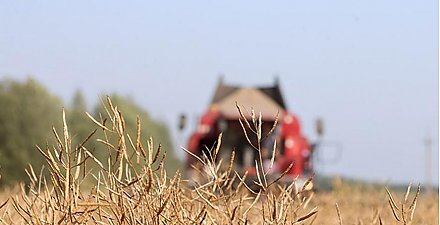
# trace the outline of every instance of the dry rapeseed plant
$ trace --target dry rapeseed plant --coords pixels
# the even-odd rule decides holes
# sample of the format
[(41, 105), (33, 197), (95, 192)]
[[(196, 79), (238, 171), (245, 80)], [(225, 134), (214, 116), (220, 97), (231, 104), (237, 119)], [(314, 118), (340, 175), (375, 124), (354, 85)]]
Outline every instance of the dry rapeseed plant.
[[(143, 138), (139, 117), (137, 123), (137, 132), (133, 135), (126, 132), (123, 115), (107, 97), (106, 114), (98, 118), (88, 117), (98, 127), (82, 142), (74, 147), (63, 111), (63, 130), (61, 134), (56, 130), (52, 129), (57, 142), (52, 146), (48, 145), (38, 149), (46, 160), (51, 174), (49, 178), (36, 174), (31, 165), (27, 171), (31, 182), (29, 187), (20, 186), (20, 193), (0, 203), (0, 224), (314, 224), (319, 213), (313, 202), (314, 193), (304, 194), (307, 183), (298, 188), (293, 180), (289, 185), (283, 186), (267, 178), (268, 171), (263, 168), (261, 161), (260, 142), (263, 135), (261, 131), (261, 113), (257, 119), (253, 110), (251, 116), (252, 122), (248, 121), (237, 104), (241, 116), (240, 123), (249, 142), (249, 134), (255, 133), (257, 142), (254, 146), (260, 157), (255, 163), (258, 171), (256, 180), (252, 182), (259, 188), (255, 189), (249, 187), (247, 173), (241, 174), (233, 169), (234, 151), (228, 163), (217, 158), (222, 139), (220, 135), (216, 144), (207, 155), (194, 155), (206, 170), (200, 172), (205, 178), (192, 183), (182, 179), (179, 171), (170, 177), (164, 170), (164, 161), (166, 154), (159, 145), (155, 145), (152, 138)], [(418, 191), (412, 204), (406, 208), (409, 188), (401, 208), (399, 208), (388, 191), (391, 204), (397, 218), (401, 221), (411, 221), (415, 210)], [(93, 149), (89, 149), (86, 144), (92, 141), (107, 147), (107, 159), (103, 160), (96, 156)], [(95, 184), (88, 189), (90, 179)], [(95, 137), (98, 133), (102, 130), (102, 137)], [(271, 160), (273, 165), (275, 151)]]
[(389, 199), (389, 204), (392, 211), (395, 219), (402, 224), (407, 225), (411, 224), (412, 221), (414, 217), (414, 213), (416, 208), (417, 202), (418, 197), (420, 192), (420, 184), (418, 185), (416, 193), (413, 200), (412, 200), (410, 205), (408, 206), (409, 202), (408, 199), (412, 184), (410, 183), (407, 189), (407, 191), (404, 197), (404, 199), (398, 206), (396, 202), (393, 197), (393, 196), (387, 188), (386, 189)]
[[(262, 122), (261, 113), (257, 119), (253, 110), (251, 115), (252, 127), (237, 103), (237, 108), (241, 116), (240, 121), (247, 140), (257, 153), (259, 157), (255, 163), (257, 174), (257, 181), (250, 180), (258, 188), (251, 188), (246, 180), (247, 176), (247, 172), (241, 175), (237, 171), (233, 171), (233, 162), (235, 155), (234, 150), (231, 154), (231, 159), (225, 170), (222, 170), (223, 159), (217, 159), (218, 153), (220, 149), (222, 138), (222, 134), (219, 135), (215, 148), (209, 149), (202, 156), (198, 156), (185, 149), (186, 152), (196, 158), (202, 166), (203, 170), (199, 172), (205, 182), (202, 184), (195, 182), (193, 192), (195, 192), (197, 198), (201, 199), (210, 209), (217, 212), (216, 217), (208, 216), (210, 222), (215, 223), (223, 223), (226, 221), (233, 224), (263, 222), (269, 224), (283, 224), (288, 222), (295, 224), (303, 223), (317, 213), (316, 207), (308, 210), (308, 204), (313, 195), (303, 196), (305, 188), (311, 180), (310, 178), (299, 191), (294, 181), (286, 187), (275, 184), (288, 170), (283, 173), (277, 178), (270, 183), (267, 177), (269, 171), (265, 171), (262, 162), (261, 144), (262, 136)], [(247, 131), (249, 130), (256, 135), (256, 144), (251, 142)], [(273, 167), (276, 147), (274, 148), (269, 169)], [(275, 129), (277, 122), (275, 124), (266, 136), (268, 136)], [(194, 167), (195, 171), (200, 169)], [(273, 186), (272, 190), (269, 189)]]
[[(209, 180), (191, 187), (182, 179), (179, 171), (171, 177), (167, 176), (164, 167), (165, 154), (159, 145), (156, 150), (152, 138), (147, 139), (145, 148), (142, 140), (140, 118), (137, 123), (137, 131), (134, 139), (125, 129), (125, 122), (122, 114), (109, 98), (107, 100), (106, 115), (102, 115), (98, 118), (89, 117), (97, 127), (81, 144), (73, 146), (64, 111), (62, 115), (63, 129), (61, 135), (54, 127), (53, 132), (56, 139), (54, 146), (37, 147), (46, 160), (51, 175), (48, 179), (41, 175), (37, 176), (31, 165), (27, 171), (31, 181), (28, 189), (22, 185), (20, 194), (15, 196), (1, 205), (0, 209), (11, 204), (15, 214), (9, 209), (0, 219), (3, 224), (162, 224), (221, 224), (225, 223), (236, 224), (263, 223), (302, 223), (317, 213), (315, 208), (303, 214), (309, 200), (301, 197), (300, 193), (293, 184), (287, 187), (277, 187), (280, 194), (269, 192), (264, 172), (258, 179), (262, 189), (253, 194), (244, 182), (246, 175), (241, 176), (232, 170), (233, 156), (226, 171), (219, 170), (222, 160), (216, 160), (221, 142), (221, 135), (214, 151), (210, 157), (204, 156), (200, 160), (210, 171)], [(86, 143), (92, 140), (107, 147), (108, 154), (107, 161), (102, 161), (96, 157), (93, 150), (86, 147)], [(93, 179), (95, 184), (89, 189), (83, 188), (88, 179)], [(104, 138), (95, 138), (97, 130), (101, 130)], [(96, 172), (89, 164), (95, 164)]]

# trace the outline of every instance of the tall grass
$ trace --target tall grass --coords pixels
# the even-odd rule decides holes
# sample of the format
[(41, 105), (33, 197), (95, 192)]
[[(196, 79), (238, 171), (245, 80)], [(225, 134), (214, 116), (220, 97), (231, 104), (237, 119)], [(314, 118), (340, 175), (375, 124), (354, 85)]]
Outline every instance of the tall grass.
[[(94, 118), (88, 114), (90, 119), (102, 133), (102, 137), (97, 137), (96, 130), (91, 132), (88, 138), (77, 144), (73, 143), (64, 111), (62, 115), (63, 127), (62, 132), (52, 129), (57, 141), (51, 145), (37, 147), (47, 163), (51, 176), (47, 178), (33, 170), (31, 165), (27, 171), (31, 181), (28, 187), (22, 185), (17, 189), (9, 191), (14, 195), (4, 200), (0, 199), (0, 223), (5, 224), (318, 224), (319, 206), (314, 193), (305, 191), (307, 183), (299, 188), (293, 179), (289, 185), (279, 185), (277, 179), (270, 181), (267, 177), (268, 172), (262, 165), (260, 142), (264, 136), (261, 132), (261, 114), (257, 117), (252, 111), (251, 122), (247, 120), (238, 106), (241, 117), (240, 121), (246, 135), (257, 135), (257, 144), (253, 146), (260, 156), (255, 163), (258, 171), (256, 180), (252, 181), (258, 188), (248, 187), (249, 180), (247, 173), (241, 174), (233, 169), (234, 151), (227, 162), (217, 158), (223, 136), (220, 135), (216, 144), (206, 155), (193, 155), (205, 169), (199, 171), (200, 179), (193, 181), (183, 178), (180, 170), (173, 174), (167, 174), (164, 168), (165, 151), (149, 137), (143, 137), (139, 117), (136, 134), (129, 134), (125, 129), (123, 113), (107, 98), (106, 115)], [(414, 216), (419, 190), (412, 201), (408, 201), (409, 189), (402, 204), (398, 204), (389, 191), (390, 206), (395, 216), (394, 221), (404, 224), (410, 224)], [(109, 153), (105, 163), (94, 156), (94, 150), (86, 147), (86, 143), (90, 141), (105, 145)], [(327, 221), (332, 224), (342, 224), (344, 213), (336, 204), (339, 221)], [(385, 224), (383, 218), (378, 215), (375, 222)], [(275, 152), (271, 161), (273, 165)], [(90, 179), (93, 184), (90, 188)]]

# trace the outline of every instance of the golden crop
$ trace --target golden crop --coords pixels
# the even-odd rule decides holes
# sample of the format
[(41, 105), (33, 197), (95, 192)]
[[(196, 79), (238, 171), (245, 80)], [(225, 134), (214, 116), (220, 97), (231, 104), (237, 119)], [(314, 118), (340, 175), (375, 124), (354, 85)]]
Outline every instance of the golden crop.
[[(23, 185), (5, 190), (0, 195), (0, 223), (5, 224), (438, 224), (438, 194), (425, 195), (421, 193), (419, 188), (400, 193), (393, 193), (384, 188), (351, 185), (344, 182), (335, 182), (333, 191), (317, 192), (306, 190), (307, 183), (299, 188), (294, 183), (282, 185), (267, 178), (267, 171), (257, 162), (258, 175), (254, 183), (257, 188), (249, 188), (246, 174), (240, 174), (233, 169), (233, 154), (229, 163), (216, 158), (221, 141), (220, 137), (210, 157), (196, 156), (208, 172), (197, 182), (190, 182), (184, 179), (179, 171), (174, 174), (166, 174), (164, 167), (165, 154), (159, 145), (154, 145), (152, 138), (147, 139), (145, 146), (139, 121), (136, 134), (128, 134), (125, 130), (123, 115), (108, 99), (107, 115), (99, 119), (90, 117), (104, 136), (96, 138), (94, 132), (82, 143), (73, 146), (67, 123), (63, 112), (63, 132), (53, 131), (57, 141), (53, 146), (38, 149), (46, 160), (51, 176), (47, 178), (41, 176), (30, 167), (27, 171), (30, 179), (28, 187)], [(106, 146), (109, 152), (107, 163), (94, 157), (93, 151), (85, 146), (86, 141), (95, 141)], [(244, 131), (252, 131), (261, 138), (257, 117), (253, 126), (247, 122), (242, 123)]]

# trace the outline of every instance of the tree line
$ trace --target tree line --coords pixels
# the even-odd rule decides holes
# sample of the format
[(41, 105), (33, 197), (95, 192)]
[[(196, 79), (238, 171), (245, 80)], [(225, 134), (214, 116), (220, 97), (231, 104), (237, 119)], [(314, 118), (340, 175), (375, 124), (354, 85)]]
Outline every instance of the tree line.
[[(98, 128), (85, 113), (86, 111), (95, 118), (102, 118), (107, 115), (104, 101), (98, 100), (90, 112), (87, 108), (87, 103), (81, 91), (77, 91), (69, 105), (65, 105), (61, 98), (52, 93), (44, 86), (34, 79), (30, 78), (24, 81), (20, 81), (8, 78), (3, 78), (0, 83), (0, 187), (13, 185), (19, 182), (25, 182), (29, 179), (25, 171), (31, 163), (36, 174), (42, 171), (42, 175), (47, 175), (49, 170), (41, 170), (45, 163), (43, 158), (36, 146), (43, 148), (50, 147), (55, 143), (53, 128), (62, 134), (62, 109), (64, 108), (69, 131), (72, 138), (72, 147), (78, 146), (96, 129), (95, 135), (90, 139), (103, 138)], [(146, 110), (135, 102), (132, 98), (111, 93), (110, 99), (123, 113), (127, 131), (136, 136), (137, 126), (137, 118), (140, 117), (143, 139), (153, 137), (155, 143), (161, 143), (163, 149), (167, 151), (166, 161), (172, 161), (166, 163), (168, 172), (176, 171), (180, 163), (173, 154), (171, 138), (168, 128), (164, 122), (156, 120), (150, 116)], [(91, 139), (88, 143), (87, 148), (91, 149), (98, 158), (105, 162), (107, 155), (106, 147)]]

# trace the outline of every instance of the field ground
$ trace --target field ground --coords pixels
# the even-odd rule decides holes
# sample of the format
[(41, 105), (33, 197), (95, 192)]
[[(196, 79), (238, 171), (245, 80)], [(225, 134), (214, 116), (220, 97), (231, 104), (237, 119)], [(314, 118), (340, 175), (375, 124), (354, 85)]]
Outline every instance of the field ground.
[[(388, 195), (384, 186), (361, 184), (354, 184), (351, 182), (340, 181), (331, 191), (320, 191), (314, 192), (309, 203), (300, 212), (303, 214), (316, 207), (318, 212), (303, 223), (297, 224), (342, 224), (372, 224), (381, 224), (380, 219), (383, 224), (405, 224), (396, 220), (391, 209)], [(413, 220), (411, 224), (429, 224), (434, 225), (439, 223), (439, 200), (438, 193), (428, 194), (422, 192), (418, 198)], [(26, 224), (27, 222), (22, 219), (12, 205), (11, 197), (16, 196), (20, 199), (21, 192), (19, 187), (9, 189), (5, 189), (0, 194), (0, 205), (9, 198), (8, 202), (0, 211), (0, 224)], [(261, 224), (263, 215), (261, 209), (263, 204), (269, 204), (262, 200), (258, 202), (250, 212), (249, 221), (253, 223)], [(400, 191), (397, 189), (391, 189), (390, 191), (397, 205), (400, 207), (404, 198), (406, 191)], [(416, 189), (414, 184), (408, 198), (408, 202), (405, 207), (409, 206), (415, 195)], [(339, 208), (340, 218), (337, 211), (336, 202)], [(214, 221), (220, 222), (214, 218), (210, 218)], [(13, 218), (14, 222), (9, 219)]]
[[(331, 192), (318, 192), (312, 200), (310, 204), (317, 206), (319, 211), (318, 215), (316, 219), (316, 224), (338, 224), (339, 220), (335, 204), (337, 203), (340, 211), (341, 218), (344, 224), (379, 224), (379, 214), (383, 224), (403, 224), (398, 222), (394, 216), (388, 201), (389, 198), (384, 185), (381, 187), (377, 185), (372, 186), (365, 184), (361, 185), (349, 184), (343, 182)], [(432, 194), (421, 193), (417, 200), (417, 203), (412, 224), (439, 224), (439, 202), (438, 193)], [(391, 190), (392, 195), (398, 206), (401, 207), (401, 201), (403, 201), (407, 191)], [(414, 185), (408, 198), (408, 202), (405, 207), (409, 206), (414, 197), (416, 188)]]

